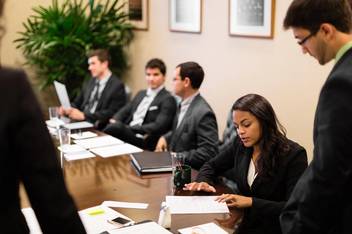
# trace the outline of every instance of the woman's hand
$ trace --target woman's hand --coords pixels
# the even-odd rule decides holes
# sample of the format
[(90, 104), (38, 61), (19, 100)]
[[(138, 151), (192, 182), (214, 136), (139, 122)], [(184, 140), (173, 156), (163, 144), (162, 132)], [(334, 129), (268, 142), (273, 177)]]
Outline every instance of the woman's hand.
[(183, 190), (198, 191), (215, 192), (216, 192), (215, 188), (207, 183), (205, 182), (199, 182), (201, 183), (195, 182), (191, 182), (193, 183), (185, 184)]
[(230, 207), (243, 208), (247, 208), (252, 206), (252, 197), (247, 197), (235, 194), (222, 194), (222, 195), (216, 198), (215, 200), (219, 202), (226, 202), (229, 208)]

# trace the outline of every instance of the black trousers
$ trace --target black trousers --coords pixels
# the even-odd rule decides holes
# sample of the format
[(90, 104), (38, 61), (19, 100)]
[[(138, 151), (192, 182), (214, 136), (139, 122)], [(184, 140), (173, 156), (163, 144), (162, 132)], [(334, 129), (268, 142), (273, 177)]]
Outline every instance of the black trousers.
[(103, 131), (108, 134), (117, 138), (125, 142), (132, 144), (136, 146), (144, 149), (145, 147), (145, 143), (143, 138), (136, 137), (136, 133), (134, 133), (130, 127), (130, 126), (118, 121), (118, 122), (112, 124), (108, 124)]

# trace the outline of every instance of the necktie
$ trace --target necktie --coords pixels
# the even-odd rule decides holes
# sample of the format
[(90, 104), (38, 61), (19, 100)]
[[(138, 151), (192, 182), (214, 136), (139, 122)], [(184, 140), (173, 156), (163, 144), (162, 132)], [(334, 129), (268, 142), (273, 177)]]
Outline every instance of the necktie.
[(96, 81), (95, 86), (91, 95), (88, 103), (85, 108), (85, 111), (91, 111), (89, 112), (93, 113), (95, 109), (95, 107), (97, 104), (99, 100), (99, 89), (100, 85), (99, 81)]

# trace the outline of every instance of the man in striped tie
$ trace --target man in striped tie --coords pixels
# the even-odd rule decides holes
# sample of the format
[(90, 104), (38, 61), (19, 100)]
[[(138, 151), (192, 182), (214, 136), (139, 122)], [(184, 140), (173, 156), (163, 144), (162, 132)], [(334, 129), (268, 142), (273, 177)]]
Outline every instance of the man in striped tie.
[(73, 108), (67, 109), (60, 108), (60, 114), (63, 114), (76, 121), (81, 121), (85, 120), (100, 126), (105, 126), (113, 114), (124, 106), (126, 102), (126, 94), (124, 84), (109, 70), (110, 56), (107, 50), (103, 49), (92, 50), (88, 55), (88, 68), (92, 76), (92, 78), (85, 83), (79, 96), (71, 104)]

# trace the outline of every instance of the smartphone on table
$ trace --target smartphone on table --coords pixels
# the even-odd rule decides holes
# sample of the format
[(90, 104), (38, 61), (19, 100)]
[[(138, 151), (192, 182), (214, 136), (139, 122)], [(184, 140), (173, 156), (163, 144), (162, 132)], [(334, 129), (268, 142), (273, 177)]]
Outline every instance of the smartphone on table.
[(111, 220), (108, 220), (108, 222), (117, 226), (122, 227), (129, 226), (134, 224), (134, 221), (120, 217), (118, 217)]

